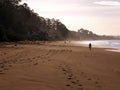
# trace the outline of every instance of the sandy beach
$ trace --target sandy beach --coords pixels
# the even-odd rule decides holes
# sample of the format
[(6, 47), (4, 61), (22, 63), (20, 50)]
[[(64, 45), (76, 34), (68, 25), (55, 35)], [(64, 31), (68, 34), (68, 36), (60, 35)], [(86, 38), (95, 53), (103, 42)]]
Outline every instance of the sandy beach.
[(53, 42), (49, 43), (31, 44), (19, 44), (15, 47), (14, 44), (10, 44), (6, 45), (7, 44), (0, 45), (0, 90), (120, 90), (120, 53), (107, 51), (105, 49), (99, 48), (92, 48), (92, 51), (89, 51), (88, 47), (78, 46), (79, 45), (76, 46), (73, 44), (61, 42)]

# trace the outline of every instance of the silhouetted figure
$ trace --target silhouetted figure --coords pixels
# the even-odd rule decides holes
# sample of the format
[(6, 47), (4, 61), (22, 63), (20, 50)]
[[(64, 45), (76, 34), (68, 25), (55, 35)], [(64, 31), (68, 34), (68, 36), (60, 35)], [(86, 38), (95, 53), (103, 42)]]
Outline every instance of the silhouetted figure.
[(15, 42), (14, 46), (17, 46), (17, 42)]
[(92, 45), (93, 44), (89, 43), (89, 48), (91, 52)]

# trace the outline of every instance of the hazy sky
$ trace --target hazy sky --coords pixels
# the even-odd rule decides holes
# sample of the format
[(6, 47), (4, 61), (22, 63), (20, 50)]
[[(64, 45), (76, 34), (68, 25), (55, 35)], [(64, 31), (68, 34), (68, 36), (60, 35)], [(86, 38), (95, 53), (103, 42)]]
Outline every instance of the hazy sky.
[(34, 10), (36, 12), (41, 16), (47, 18), (51, 18), (60, 19), (61, 22), (66, 25), (66, 26), (69, 30), (73, 30), (77, 31), (78, 29), (83, 28), (93, 31), (93, 32), (98, 34), (115, 35), (120, 35), (120, 0), (22, 0), (22, 2), (26, 2), (30, 8)]

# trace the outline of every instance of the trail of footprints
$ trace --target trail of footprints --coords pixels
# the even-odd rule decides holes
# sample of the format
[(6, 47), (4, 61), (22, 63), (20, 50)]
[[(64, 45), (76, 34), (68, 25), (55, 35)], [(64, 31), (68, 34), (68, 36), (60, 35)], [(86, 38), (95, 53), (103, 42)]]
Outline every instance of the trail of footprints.
[(84, 87), (76, 77), (71, 71), (71, 69), (66, 65), (60, 65), (59, 67), (62, 71), (64, 75), (65, 75), (67, 80), (68, 80), (68, 82), (65, 86), (69, 88), (71, 89), (69, 90), (77, 90), (75, 89), (79, 90), (83, 90), (83, 86)]
[[(2, 60), (0, 62), (0, 75), (5, 74), (4, 70), (5, 71), (8, 70), (15, 64), (20, 64), (31, 63), (32, 64), (33, 62), (33, 65), (38, 65), (37, 59), (41, 58), (39, 57), (41, 56), (28, 57), (26, 58), (22, 56), (24, 55), (20, 53), (16, 53), (16, 54), (8, 57), (2, 58)], [(44, 58), (44, 57), (43, 56), (43, 58)]]
[(9, 70), (10, 67), (12, 67), (11, 63), (10, 65), (8, 61), (1, 61), (0, 64), (0, 75), (5, 74), (4, 70), (5, 72), (5, 70)]
[(50, 55), (55, 55), (59, 53), (60, 52), (66, 52), (64, 53), (68, 52), (72, 52), (72, 50), (64, 49), (60, 50), (54, 49), (50, 49), (50, 51), (49, 49), (47, 53), (45, 52), (40, 55), (35, 55), (31, 57), (27, 56), (26, 58), (23, 56), (26, 56), (21, 53), (17, 53), (14, 55), (8, 57), (2, 58), (4, 59), (0, 61), (0, 75), (4, 74), (6, 73), (3, 71), (8, 70), (14, 65), (12, 64), (20, 64), (31, 63), (31, 64), (36, 66), (36, 65), (40, 64), (38, 62), (38, 60), (43, 62), (41, 63), (47, 63), (55, 59), (50, 57), (52, 56)]
[(60, 55), (64, 53), (61, 52), (68, 53), (72, 52), (72, 50), (66, 49), (59, 50), (57, 49), (50, 49), (48, 52), (43, 54), (39, 56), (37, 56), (38, 59), (42, 59), (40, 60), (44, 63), (47, 63), (51, 61), (54, 61), (55, 58), (53, 58), (58, 56), (56, 55)]
[[(16, 54), (8, 57), (2, 58), (2, 60), (0, 60), (0, 74), (5, 74), (5, 72), (3, 71), (9, 70), (13, 65), (14, 64), (18, 61), (16, 58), (17, 56), (18, 58), (17, 52)], [(14, 57), (14, 58), (13, 59), (13, 57)]]
[[(68, 81), (68, 82), (65, 86), (71, 89), (72, 90), (76, 90), (75, 88), (77, 88), (77, 90), (81, 90), (83, 90), (83, 86), (84, 88), (83, 84), (81, 84), (79, 80), (73, 75), (75, 74), (72, 74), (71, 69), (66, 65), (61, 65), (60, 64), (59, 69), (61, 69), (63, 73), (66, 77), (66, 78)], [(67, 52), (72, 52), (72, 50), (60, 50), (53, 49), (49, 50), (46, 54), (47, 55), (43, 55), (36, 57), (39, 58), (44, 58), (45, 60), (45, 58), (47, 59), (43, 62), (45, 63), (49, 63), (47, 62), (51, 61), (55, 59), (53, 58), (50, 59), (50, 57), (48, 56), (54, 55), (56, 55), (58, 53), (59, 55), (59, 52), (64, 52), (62, 51)], [(37, 63), (33, 65), (39, 65)], [(48, 57), (49, 57), (49, 59), (47, 58)]]
[[(66, 78), (68, 82), (65, 86), (69, 88), (71, 90), (85, 90), (83, 89), (87, 90), (89, 89), (85, 89), (85, 85), (83, 84), (81, 80), (76, 77), (75, 74), (72, 73), (72, 71), (69, 66), (65, 65), (66, 64), (62, 65), (63, 64), (59, 65), (59, 69), (62, 71)], [(96, 81), (92, 81), (92, 78), (87, 78), (89, 77), (85, 76), (84, 75), (84, 72), (81, 72), (82, 76), (83, 74), (82, 78), (83, 76), (89, 83), (89, 81), (95, 85), (96, 86), (93, 86), (98, 88), (98, 90), (102, 90), (100, 89), (102, 88), (98, 80)]]

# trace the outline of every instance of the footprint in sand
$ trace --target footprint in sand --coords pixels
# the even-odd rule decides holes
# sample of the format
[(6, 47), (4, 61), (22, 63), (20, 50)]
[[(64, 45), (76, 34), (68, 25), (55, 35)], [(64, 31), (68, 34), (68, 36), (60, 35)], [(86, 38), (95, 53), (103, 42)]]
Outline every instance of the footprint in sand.
[(34, 56), (32, 59), (36, 59)]
[(96, 80), (95, 84), (99, 84), (98, 80), (97, 82)]
[(9, 70), (9, 68), (5, 67), (4, 70)]
[(8, 54), (4, 52), (3, 54), (5, 55)]
[(0, 76), (1, 75), (6, 73), (0, 72)]
[(67, 71), (63, 68), (62, 67), (62, 71), (66, 72)]
[(78, 84), (74, 81), (71, 81), (72, 84)]
[(68, 87), (72, 86), (70, 84), (66, 84), (67, 88)]
[(73, 78), (71, 77), (66, 78), (69, 80), (70, 80)]
[(4, 68), (4, 65), (1, 65), (0, 68)]
[(7, 65), (10, 67), (12, 67), (12, 65)]
[(51, 59), (48, 59), (48, 61), (51, 61)]
[(33, 65), (38, 65), (38, 63), (34, 63)]
[(0, 75), (5, 74), (3, 73), (4, 69), (5, 68), (0, 68), (1, 70), (0, 71)]
[(90, 78), (88, 78), (88, 80), (93, 80)]

